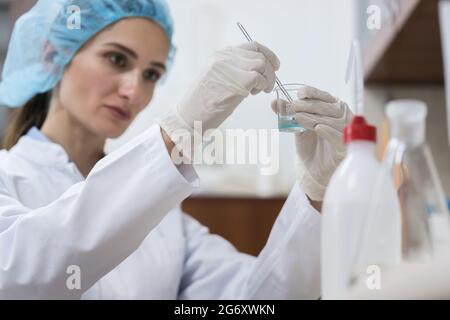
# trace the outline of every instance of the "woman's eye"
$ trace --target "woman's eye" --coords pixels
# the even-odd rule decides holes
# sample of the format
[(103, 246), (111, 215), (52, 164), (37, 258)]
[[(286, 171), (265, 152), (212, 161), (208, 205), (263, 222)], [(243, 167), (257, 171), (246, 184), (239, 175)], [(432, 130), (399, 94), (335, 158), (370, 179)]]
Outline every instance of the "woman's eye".
[(144, 75), (145, 79), (150, 81), (152, 82), (156, 82), (161, 78), (161, 74), (156, 70), (147, 70)]
[(108, 55), (108, 57), (109, 61), (115, 66), (120, 68), (124, 68), (126, 66), (127, 60), (126, 62), (126, 58), (124, 55), (115, 53), (112, 53)]

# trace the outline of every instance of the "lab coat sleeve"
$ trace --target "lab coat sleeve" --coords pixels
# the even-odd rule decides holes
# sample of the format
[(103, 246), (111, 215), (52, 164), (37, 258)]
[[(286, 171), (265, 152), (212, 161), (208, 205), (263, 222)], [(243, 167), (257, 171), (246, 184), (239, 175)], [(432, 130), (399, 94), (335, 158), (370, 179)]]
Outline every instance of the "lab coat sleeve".
[(267, 243), (258, 257), (250, 256), (236, 251), (233, 246), (221, 237), (209, 234), (207, 229), (191, 218), (186, 216), (185, 224), (187, 241), (187, 253), (184, 272), (181, 283), (179, 298), (184, 299), (318, 299), (320, 295), (320, 214), (312, 207), (297, 183), (292, 190), (280, 213), (273, 227)]
[[(0, 186), (0, 299), (77, 299), (95, 283), (133, 253), (150, 232), (172, 208), (177, 206), (191, 193), (196, 181), (188, 182), (172, 163), (160, 133), (160, 127), (155, 125), (129, 143), (106, 157), (96, 165), (86, 180), (73, 186), (59, 198), (45, 207), (32, 210), (25, 207), (8, 193), (4, 184)], [(81, 289), (77, 289), (77, 282), (73, 276), (80, 275)]]

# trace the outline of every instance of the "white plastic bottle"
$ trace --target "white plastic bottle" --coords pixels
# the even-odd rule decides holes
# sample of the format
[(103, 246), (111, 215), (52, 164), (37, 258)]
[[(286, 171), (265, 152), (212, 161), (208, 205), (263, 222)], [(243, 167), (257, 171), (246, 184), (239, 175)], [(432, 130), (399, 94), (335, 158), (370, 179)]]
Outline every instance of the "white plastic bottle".
[(342, 162), (331, 179), (324, 199), (321, 236), (321, 269), (322, 299), (340, 299), (345, 297), (351, 287), (356, 274), (356, 280), (365, 283), (364, 277), (372, 275), (372, 270), (378, 270), (382, 274), (384, 267), (399, 263), (401, 250), (400, 213), (399, 204), (390, 174), (375, 157), (376, 128), (367, 124), (363, 116), (355, 116), (352, 122), (345, 130), (345, 142), (348, 148), (346, 157)]

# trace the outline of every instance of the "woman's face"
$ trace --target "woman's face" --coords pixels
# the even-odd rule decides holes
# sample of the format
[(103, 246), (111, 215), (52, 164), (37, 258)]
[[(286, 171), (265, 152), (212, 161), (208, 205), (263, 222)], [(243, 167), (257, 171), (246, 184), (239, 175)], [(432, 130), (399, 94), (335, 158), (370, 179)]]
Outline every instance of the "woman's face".
[(128, 18), (120, 21), (103, 31), (91, 40), (76, 54), (71, 63), (67, 67), (58, 88), (57, 96), (60, 104), (70, 116), (95, 135), (104, 138), (116, 138), (122, 135), (136, 117), (151, 101), (156, 84), (166, 70), (166, 62), (169, 51), (169, 42), (165, 33), (158, 25), (147, 19), (141, 18)]

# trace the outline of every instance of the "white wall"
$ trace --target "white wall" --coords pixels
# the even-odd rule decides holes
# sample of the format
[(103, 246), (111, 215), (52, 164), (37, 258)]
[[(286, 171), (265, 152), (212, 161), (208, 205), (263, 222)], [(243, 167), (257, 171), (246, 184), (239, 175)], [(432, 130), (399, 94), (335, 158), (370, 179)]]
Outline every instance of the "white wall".
[[(278, 76), (284, 82), (295, 82), (304, 83), (319, 87), (349, 101), (350, 91), (344, 82), (345, 70), (349, 47), (354, 35), (353, 4), (355, 0), (281, 0), (277, 1), (261, 0), (169, 0), (175, 22), (175, 42), (178, 48), (178, 53), (174, 67), (166, 84), (160, 87), (150, 107), (142, 115), (125, 136), (108, 144), (108, 150), (112, 150), (149, 126), (155, 117), (174, 107), (188, 89), (192, 81), (207, 64), (210, 55), (216, 50), (228, 45), (246, 42), (236, 25), (237, 20), (244, 24), (254, 39), (268, 46), (277, 53), (282, 63)], [(226, 166), (211, 168), (199, 167), (199, 173), (204, 182), (202, 192), (229, 193), (233, 190), (237, 190), (242, 194), (256, 194), (287, 193), (295, 179), (293, 162), (294, 156), (293, 136), (289, 134), (282, 134), (280, 140), (280, 156), (281, 166), (280, 173), (265, 184), (260, 178), (257, 167), (241, 166)], [(273, 95), (262, 94), (247, 99), (223, 126), (230, 128), (277, 128), (276, 117), (269, 108)]]

